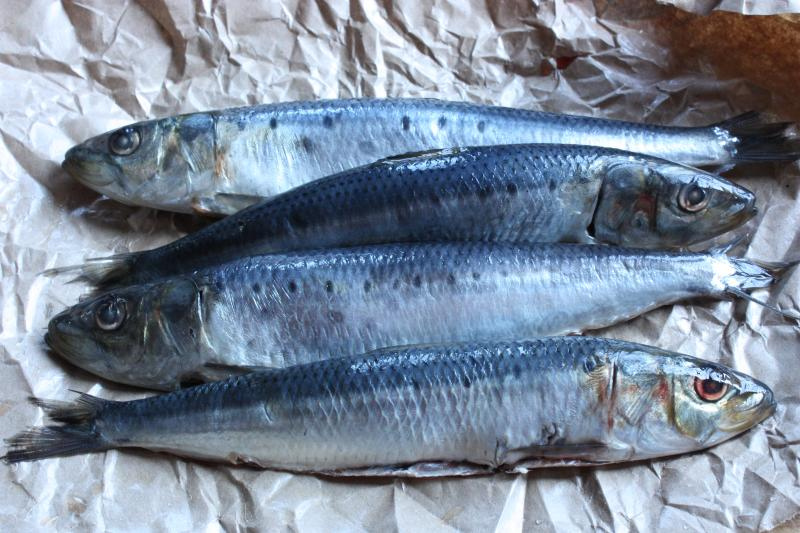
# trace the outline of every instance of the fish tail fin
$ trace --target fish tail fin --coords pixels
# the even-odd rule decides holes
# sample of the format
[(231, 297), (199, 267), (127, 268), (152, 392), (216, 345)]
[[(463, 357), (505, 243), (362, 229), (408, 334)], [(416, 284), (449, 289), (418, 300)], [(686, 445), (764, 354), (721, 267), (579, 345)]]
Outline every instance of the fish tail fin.
[(84, 264), (53, 268), (42, 271), (41, 275), (52, 277), (72, 273), (77, 274), (70, 282), (85, 281), (99, 288), (103, 288), (115, 284), (130, 274), (137, 253), (125, 253), (107, 257), (87, 259)]
[(758, 260), (751, 260), (750, 261), (761, 268), (768, 272), (773, 279), (773, 282), (778, 282), (783, 280), (795, 270), (800, 264), (800, 259), (796, 259), (787, 261), (774, 262)]
[(729, 277), (725, 292), (736, 297), (742, 298), (762, 306), (787, 318), (794, 320), (800, 320), (800, 314), (785, 311), (770, 303), (756, 298), (746, 291), (770, 286), (784, 281), (791, 272), (800, 264), (800, 260), (796, 260), (781, 262), (771, 262), (738, 258), (728, 258), (736, 268), (736, 273)]
[(732, 137), (737, 140), (732, 155), (735, 162), (776, 161), (793, 161), (800, 158), (800, 138), (787, 134), (792, 122), (769, 122), (760, 112), (750, 111), (724, 121), (713, 127), (723, 129)]
[(85, 453), (107, 449), (110, 445), (97, 429), (95, 422), (98, 415), (107, 405), (114, 402), (97, 398), (87, 394), (82, 394), (79, 398), (72, 402), (53, 401), (31, 398), (32, 403), (44, 409), (49, 418), (65, 424), (30, 428), (7, 440), (8, 449), (2, 460), (8, 464)]

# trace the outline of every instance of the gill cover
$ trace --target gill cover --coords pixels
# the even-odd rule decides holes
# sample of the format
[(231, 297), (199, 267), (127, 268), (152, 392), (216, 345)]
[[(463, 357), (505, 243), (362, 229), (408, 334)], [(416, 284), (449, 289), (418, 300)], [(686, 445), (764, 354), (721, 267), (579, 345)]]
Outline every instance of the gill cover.
[(613, 160), (607, 167), (592, 225), (592, 236), (600, 242), (644, 248), (683, 247), (712, 238), (743, 223), (755, 214), (754, 196), (751, 192), (720, 177), (683, 165), (652, 159), (629, 158)]

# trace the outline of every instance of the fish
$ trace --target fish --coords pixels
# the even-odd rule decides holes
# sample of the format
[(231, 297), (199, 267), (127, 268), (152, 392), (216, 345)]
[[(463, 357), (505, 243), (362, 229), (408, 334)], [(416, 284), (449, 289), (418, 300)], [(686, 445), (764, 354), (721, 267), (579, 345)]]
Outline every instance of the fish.
[(670, 127), (432, 99), (346, 99), (278, 103), (186, 114), (132, 124), (89, 139), (67, 151), (62, 167), (79, 182), (121, 203), (172, 211), (217, 216), (232, 214), (259, 201), (320, 178), (400, 154), (458, 147), (536, 143), (593, 145), (642, 153), (695, 166), (726, 167), (746, 161), (791, 161), (800, 157), (800, 142), (789, 131), (789, 122), (771, 123), (753, 111), (719, 123), (701, 127)]
[(667, 304), (694, 298), (753, 298), (747, 292), (769, 286), (792, 266), (788, 264), (769, 264), (727, 256), (722, 250), (703, 253), (652, 251), (605, 246), (556, 244), (517, 245), (472, 243), (410, 243), (306, 251), (248, 257), (200, 271), (147, 284), (119, 288), (86, 299), (56, 315), (49, 322), (45, 340), (50, 349), (75, 365), (108, 380), (146, 388), (168, 390), (189, 384), (216, 380), (261, 368), (278, 368), (360, 353), (388, 346), (537, 337), (579, 332), (605, 327)]
[(51, 275), (77, 271), (80, 278), (100, 289), (151, 282), (164, 277), (182, 274), (245, 256), (308, 249), (397, 242), (470, 241), (523, 243), (550, 242), (602, 243), (643, 248), (684, 247), (707, 240), (743, 224), (756, 214), (755, 196), (746, 189), (705, 171), (647, 156), (603, 148), (562, 145), (503, 145), (434, 151), (423, 154), (393, 158), (317, 180), (268, 199), (155, 250), (87, 260), (86, 264), (52, 269), (45, 273)]
[(644, 460), (698, 451), (729, 439), (772, 416), (776, 405), (772, 391), (762, 382), (719, 364), (635, 343), (588, 337), (559, 337), (518, 341), (450, 344), (387, 348), (367, 354), (314, 362), (284, 369), (261, 371), (179, 391), (131, 401), (111, 401), (84, 394), (74, 402), (35, 401), (59, 424), (30, 429), (10, 439), (4, 461), (11, 463), (133, 447), (204, 460), (251, 465), (267, 469), (338, 476), (390, 476), (427, 477), (526, 472), (539, 467), (588, 466)]

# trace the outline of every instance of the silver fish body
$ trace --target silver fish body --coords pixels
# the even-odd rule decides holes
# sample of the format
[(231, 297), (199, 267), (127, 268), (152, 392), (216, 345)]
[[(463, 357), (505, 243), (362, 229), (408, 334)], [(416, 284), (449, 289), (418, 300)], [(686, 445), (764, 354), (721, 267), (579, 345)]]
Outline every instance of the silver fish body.
[(783, 135), (788, 124), (765, 124), (756, 114), (747, 114), (719, 124), (695, 128), (668, 127), (429, 99), (357, 99), (283, 103), (196, 113), (137, 123), (93, 138), (71, 149), (65, 156), (64, 168), (82, 183), (121, 202), (183, 212), (227, 215), (254, 203), (316, 179), (399, 154), (454, 147), (533, 143), (593, 145), (637, 152), (693, 165), (724, 165), (745, 160), (792, 160), (800, 156), (800, 145)]
[(110, 402), (85, 395), (75, 404), (37, 402), (64, 425), (32, 429), (13, 438), (5, 461), (13, 462), (116, 448), (137, 447), (195, 458), (247, 463), (273, 469), (341, 475), (373, 475), (430, 476), (484, 474), (496, 471), (523, 472), (537, 467), (599, 464), (646, 459), (700, 450), (730, 438), (772, 415), (775, 405), (771, 391), (758, 381), (717, 364), (636, 344), (604, 339), (569, 337), (526, 341), (390, 348), (370, 354), (329, 360), (279, 370), (265, 371), (164, 395), (127, 402)]
[(754, 194), (716, 175), (655, 158), (604, 148), (560, 145), (514, 145), (455, 149), (383, 161), (312, 182), (265, 201), (167, 245), (148, 251), (92, 260), (79, 267), (82, 276), (101, 288), (149, 282), (171, 275), (182, 274), (244, 256), (296, 250), (392, 242), (447, 241), (511, 242), (515, 243), (594, 242), (640, 247), (680, 247), (706, 240), (746, 222), (755, 213)]
[(51, 319), (46, 341), (72, 363), (111, 380), (153, 388), (173, 388), (183, 381), (216, 379), (254, 367), (280, 367), (360, 353), (387, 346), (554, 335), (604, 327), (662, 305), (693, 297), (721, 298), (734, 292), (768, 286), (774, 279), (770, 271), (744, 259), (730, 258), (720, 253), (670, 253), (585, 245), (515, 245), (458, 243), (387, 245), (249, 257), (199, 272), (146, 285), (121, 288), (80, 303)]

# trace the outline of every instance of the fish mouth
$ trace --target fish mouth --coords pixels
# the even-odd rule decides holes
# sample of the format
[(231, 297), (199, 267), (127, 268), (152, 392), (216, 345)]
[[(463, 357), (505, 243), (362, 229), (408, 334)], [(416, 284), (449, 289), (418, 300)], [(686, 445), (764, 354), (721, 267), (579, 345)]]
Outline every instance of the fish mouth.
[(83, 363), (88, 360), (88, 337), (77, 327), (73, 323), (73, 319), (67, 315), (61, 314), (53, 318), (48, 325), (48, 330), (44, 337), (45, 342), (49, 348), (68, 361), (79, 366), (84, 367)]
[(771, 390), (765, 388), (757, 391), (743, 392), (731, 401), (726, 415), (719, 425), (721, 430), (731, 433), (735, 433), (743, 431), (758, 424), (773, 415), (776, 409), (777, 404)]
[(102, 157), (85, 148), (77, 146), (72, 148), (65, 154), (65, 158), (61, 166), (68, 174), (78, 181), (90, 187), (101, 187), (110, 185), (116, 181), (119, 172), (115, 165), (111, 164)]
[(758, 210), (755, 204), (756, 200), (755, 195), (749, 191), (747, 191), (746, 199), (743, 199), (744, 203), (742, 207), (734, 216), (737, 225), (745, 222), (755, 217), (758, 212)]

